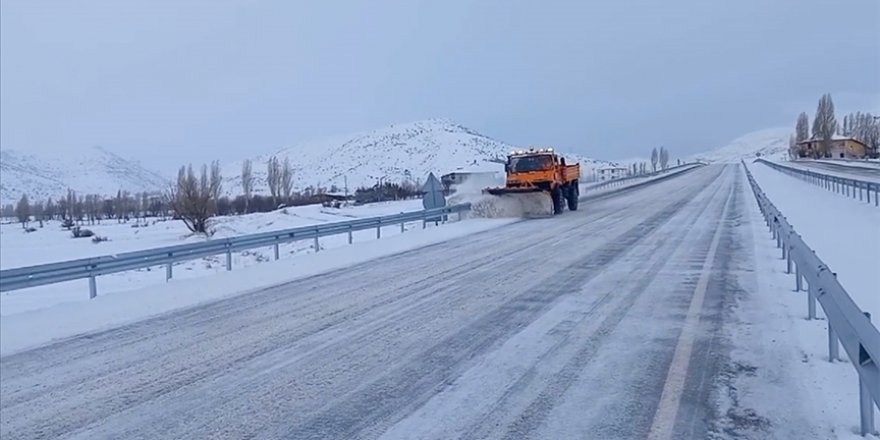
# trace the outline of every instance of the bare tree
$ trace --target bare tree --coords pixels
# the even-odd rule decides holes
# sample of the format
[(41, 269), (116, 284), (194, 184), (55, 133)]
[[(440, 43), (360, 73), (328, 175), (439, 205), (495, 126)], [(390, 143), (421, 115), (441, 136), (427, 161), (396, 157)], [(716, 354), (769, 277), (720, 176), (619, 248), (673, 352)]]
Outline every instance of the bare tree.
[(278, 198), (280, 194), (282, 171), (277, 157), (273, 156), (269, 160), (267, 164), (267, 183), (273, 202), (274, 207), (278, 207)]
[(798, 158), (799, 154), (799, 149), (797, 145), (796, 134), (791, 134), (789, 140), (789, 144), (788, 153), (790, 160), (794, 160)]
[(251, 160), (249, 158), (243, 162), (241, 175), (242, 187), (244, 195), (244, 214), (248, 213), (248, 205), (253, 192), (254, 180)]
[(65, 203), (66, 211), (66, 217), (72, 220), (75, 220), (74, 215), (74, 207), (76, 203), (76, 195), (74, 191), (68, 188), (68, 192), (66, 198), (66, 205)]
[(834, 105), (830, 94), (825, 94), (820, 98), (812, 128), (814, 138), (821, 140), (821, 153), (826, 156), (830, 151), (832, 138), (837, 132), (838, 124), (834, 114)]
[(844, 117), (844, 135), (851, 137), (865, 144), (870, 150), (875, 151), (880, 147), (880, 120), (875, 120), (874, 116), (870, 113), (865, 113), (857, 112), (849, 114)]
[(19, 222), (21, 222), (23, 230), (26, 227), (27, 223), (30, 219), (31, 212), (29, 200), (26, 194), (23, 194), (21, 198), (17, 203), (15, 212)]
[(668, 151), (663, 147), (661, 147), (659, 155), (660, 168), (665, 171), (668, 167), (669, 156)]
[(219, 161), (214, 160), (211, 164), (210, 171), (210, 183), (209, 181), (210, 194), (212, 202), (212, 214), (216, 214), (218, 212), (217, 205), (217, 201), (219, 200), (222, 189), (222, 178)]
[(85, 212), (84, 203), (84, 197), (82, 196), (74, 197), (74, 202), (72, 206), (73, 217), (76, 222), (82, 223), (84, 218), (84, 210)]
[(286, 157), (283, 164), (281, 175), (281, 192), (283, 196), (285, 203), (289, 203), (291, 196), (293, 188), (293, 176), (291, 167), (289, 157)]
[(127, 209), (125, 197), (123, 194), (122, 190), (118, 190), (117, 195), (115, 201), (115, 212), (118, 223), (121, 223), (127, 212)]
[(656, 172), (659, 159), (659, 154), (657, 148), (655, 147), (652, 152), (651, 161), (652, 168), (653, 172)]
[(38, 201), (40, 202), (33, 203), (30, 210), (34, 220), (39, 222), (39, 227), (43, 229), (44, 223), (44, 211), (45, 209), (43, 201)]
[(57, 210), (56, 206), (51, 197), (47, 201), (44, 210), (44, 220), (50, 220), (54, 219)]
[(808, 117), (806, 113), (802, 111), (797, 118), (795, 135), (796, 143), (806, 140), (809, 136), (810, 130)]
[(207, 167), (203, 165), (200, 178), (197, 179), (191, 165), (179, 169), (176, 185), (172, 185), (169, 191), (169, 198), (171, 206), (175, 213), (184, 223), (191, 232), (207, 234), (208, 222), (216, 202), (212, 199), (213, 194), (208, 175)]

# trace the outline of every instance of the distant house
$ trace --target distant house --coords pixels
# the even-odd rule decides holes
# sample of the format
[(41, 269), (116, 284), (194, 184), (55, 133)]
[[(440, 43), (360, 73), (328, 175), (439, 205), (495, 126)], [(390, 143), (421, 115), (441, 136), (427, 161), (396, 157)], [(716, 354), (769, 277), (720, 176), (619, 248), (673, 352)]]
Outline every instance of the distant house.
[(819, 157), (843, 159), (860, 159), (868, 157), (870, 152), (868, 147), (862, 142), (857, 139), (850, 137), (835, 135), (830, 142), (830, 150), (822, 155), (822, 139), (811, 138), (798, 143), (800, 157)]
[(607, 165), (602, 167), (598, 169), (598, 180), (603, 181), (618, 179), (626, 176), (629, 172), (629, 168), (625, 167)]

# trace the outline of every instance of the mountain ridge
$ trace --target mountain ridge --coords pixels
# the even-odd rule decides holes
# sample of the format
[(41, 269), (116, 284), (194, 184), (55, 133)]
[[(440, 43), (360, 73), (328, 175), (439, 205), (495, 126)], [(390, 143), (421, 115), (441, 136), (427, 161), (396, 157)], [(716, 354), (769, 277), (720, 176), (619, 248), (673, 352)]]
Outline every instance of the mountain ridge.
[(24, 152), (13, 149), (0, 149), (0, 199), (4, 203), (12, 203), (26, 193), (31, 200), (43, 200), (64, 196), (69, 188), (80, 194), (89, 194), (112, 195), (120, 190), (132, 192), (164, 190), (168, 186), (169, 180), (159, 173), (143, 166), (137, 161), (124, 158), (100, 146), (67, 152), (63, 151), (54, 152), (51, 156), (45, 153)]
[[(431, 173), (438, 175), (458, 171), (503, 171), (503, 165), (494, 161), (505, 158), (511, 150), (525, 148), (500, 141), (446, 118), (430, 118), (297, 143), (221, 164), (224, 194), (230, 196), (241, 195), (241, 170), (244, 159), (251, 160), (255, 179), (254, 194), (268, 194), (266, 163), (274, 155), (282, 162), (288, 157), (293, 171), (294, 190), (301, 191), (309, 187), (342, 190), (347, 186), (350, 191), (363, 186), (371, 186), (381, 181), (421, 183)], [(166, 190), (173, 180), (143, 166), (137, 161), (124, 158), (102, 147), (93, 147), (83, 150), (54, 152), (50, 155), (3, 149), (0, 156), (0, 200), (4, 203), (15, 203), (25, 192), (33, 201), (64, 196), (69, 188), (81, 194), (115, 195), (118, 190), (133, 192)], [(588, 175), (589, 169), (609, 163), (572, 154), (562, 153), (570, 162), (577, 161), (582, 164), (584, 177)]]
[(789, 137), (793, 130), (789, 127), (771, 127), (750, 132), (733, 139), (725, 145), (712, 150), (690, 156), (688, 160), (699, 160), (716, 163), (734, 163), (752, 158), (759, 154), (763, 157), (780, 158), (787, 157)]

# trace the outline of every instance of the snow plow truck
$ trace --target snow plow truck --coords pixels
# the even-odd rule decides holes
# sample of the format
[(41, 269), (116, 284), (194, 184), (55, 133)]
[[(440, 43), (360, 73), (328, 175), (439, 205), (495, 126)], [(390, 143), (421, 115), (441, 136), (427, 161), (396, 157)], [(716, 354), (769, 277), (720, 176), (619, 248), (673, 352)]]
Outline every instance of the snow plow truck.
[(496, 196), (516, 199), (520, 204), (524, 213), (530, 215), (557, 215), (562, 213), (566, 204), (569, 210), (574, 211), (578, 208), (580, 168), (578, 163), (570, 165), (565, 163), (565, 159), (555, 153), (553, 148), (530, 149), (513, 151), (508, 156), (505, 166), (506, 182), (504, 187), (486, 188), (482, 192)]

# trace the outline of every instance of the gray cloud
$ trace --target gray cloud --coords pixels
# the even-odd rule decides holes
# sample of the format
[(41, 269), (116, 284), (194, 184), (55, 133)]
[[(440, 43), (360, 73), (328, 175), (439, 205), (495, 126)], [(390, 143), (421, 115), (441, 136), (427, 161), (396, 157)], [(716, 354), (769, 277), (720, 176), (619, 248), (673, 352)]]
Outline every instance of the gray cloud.
[(101, 145), (168, 171), (184, 161), (231, 160), (308, 139), (430, 117), (447, 117), (513, 144), (549, 144), (605, 159), (639, 155), (661, 143), (684, 155), (715, 146), (751, 130), (794, 123), (797, 111), (814, 111), (820, 93), (832, 92), (839, 110), (880, 111), (880, 4), (876, 0), (615, 2), (495, 0), (480, 1), (334, 2), (189, 2), (51, 2), (3, 1), (0, 12), (0, 147), (48, 150)]

